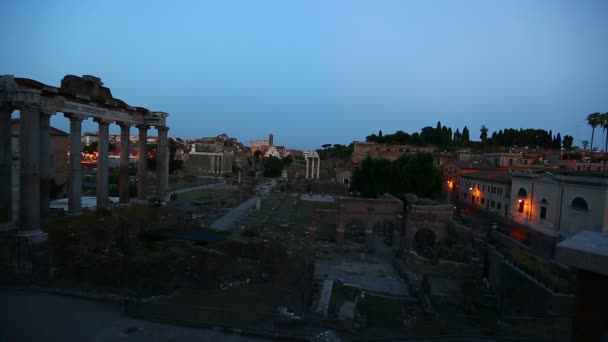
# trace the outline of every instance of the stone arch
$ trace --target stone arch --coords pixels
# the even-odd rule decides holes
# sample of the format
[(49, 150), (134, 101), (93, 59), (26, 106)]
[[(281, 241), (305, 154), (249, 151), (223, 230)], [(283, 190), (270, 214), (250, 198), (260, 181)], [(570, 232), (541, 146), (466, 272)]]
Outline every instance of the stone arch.
[(435, 246), (437, 241), (437, 237), (434, 231), (430, 229), (424, 228), (417, 231), (414, 236), (414, 250), (418, 253), (422, 255), (428, 256), (432, 250)]
[[(424, 229), (432, 231), (434, 236), (435, 245), (443, 243), (447, 236), (448, 226), (452, 219), (454, 210), (452, 205), (410, 205), (408, 208), (405, 229), (405, 247), (410, 250), (415, 250), (417, 233)], [(428, 233), (421, 233), (420, 237)]]
[[(352, 236), (353, 234), (347, 231), (352, 228), (348, 227), (348, 223), (357, 220), (363, 222), (365, 237), (365, 245), (367, 251), (374, 251), (374, 227), (377, 223), (385, 220), (391, 222), (393, 226), (392, 233), (396, 232), (401, 233), (402, 228), (399, 223), (402, 219), (403, 207), (403, 202), (391, 195), (385, 194), (381, 198), (375, 199), (367, 199), (341, 198), (338, 212), (337, 243), (341, 247), (347, 234)], [(355, 236), (358, 232), (354, 232)]]

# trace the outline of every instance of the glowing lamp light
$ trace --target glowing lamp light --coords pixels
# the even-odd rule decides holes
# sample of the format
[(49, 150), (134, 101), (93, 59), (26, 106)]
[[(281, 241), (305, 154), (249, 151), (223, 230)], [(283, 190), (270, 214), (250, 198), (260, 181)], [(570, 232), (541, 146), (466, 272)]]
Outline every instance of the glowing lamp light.
[(474, 189), (471, 187), (468, 189), (471, 191)]
[(521, 203), (524, 201), (521, 199), (519, 199), (518, 202)]

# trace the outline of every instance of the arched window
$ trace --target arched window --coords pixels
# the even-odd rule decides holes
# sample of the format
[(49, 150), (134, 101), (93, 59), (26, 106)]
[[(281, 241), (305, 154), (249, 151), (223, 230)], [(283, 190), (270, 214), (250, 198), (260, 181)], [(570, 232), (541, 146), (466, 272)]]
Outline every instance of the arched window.
[(527, 192), (524, 188), (520, 188), (518, 191), (517, 196), (520, 197), (527, 197)]
[(588, 205), (585, 199), (581, 197), (578, 197), (574, 198), (571, 204), (571, 206), (574, 210), (575, 209), (583, 211), (587, 211), (588, 209)]
[(542, 198), (540, 202), (541, 206), (540, 207), (540, 219), (542, 220), (546, 219), (547, 211), (547, 207), (548, 203), (546, 199), (544, 198)]

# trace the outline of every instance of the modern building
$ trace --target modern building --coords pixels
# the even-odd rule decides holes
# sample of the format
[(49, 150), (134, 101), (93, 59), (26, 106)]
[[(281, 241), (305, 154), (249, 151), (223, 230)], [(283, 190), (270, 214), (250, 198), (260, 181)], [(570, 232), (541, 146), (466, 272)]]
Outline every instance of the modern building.
[(475, 207), (495, 213), (503, 217), (508, 217), (510, 212), (511, 182), (511, 174), (503, 171), (480, 171), (462, 175), (460, 183), (460, 197)]
[(449, 160), (439, 167), (442, 174), (442, 186), (444, 191), (451, 194), (451, 199), (455, 199), (462, 198), (462, 191), (467, 190), (463, 187), (461, 187), (461, 177), (467, 174), (474, 173), (486, 170), (496, 170), (496, 168), (485, 163), (479, 160)]
[(546, 172), (541, 174), (525, 173), (512, 173), (511, 202), (511, 219), (550, 236), (569, 237), (578, 232), (586, 230), (608, 233), (608, 175), (601, 173), (589, 173), (582, 175), (560, 175)]

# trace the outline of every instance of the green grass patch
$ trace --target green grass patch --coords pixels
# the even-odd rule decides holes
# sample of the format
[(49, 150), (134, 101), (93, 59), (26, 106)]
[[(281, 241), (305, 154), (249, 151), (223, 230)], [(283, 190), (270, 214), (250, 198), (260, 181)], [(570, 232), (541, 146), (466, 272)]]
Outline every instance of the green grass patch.
[(544, 284), (548, 287), (557, 292), (566, 293), (575, 293), (575, 284), (573, 280), (561, 276), (548, 264), (532, 255), (528, 252), (522, 249), (512, 249), (507, 251), (507, 256), (512, 260), (514, 264), (535, 279)]

